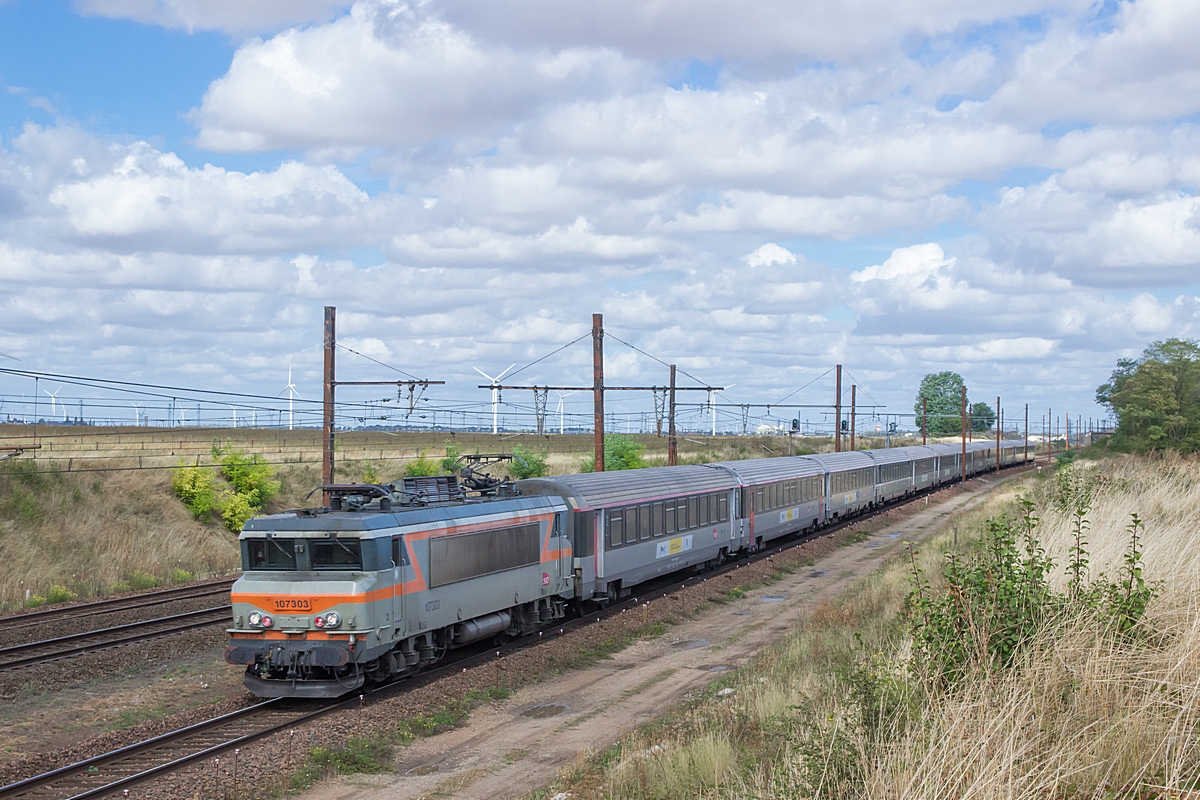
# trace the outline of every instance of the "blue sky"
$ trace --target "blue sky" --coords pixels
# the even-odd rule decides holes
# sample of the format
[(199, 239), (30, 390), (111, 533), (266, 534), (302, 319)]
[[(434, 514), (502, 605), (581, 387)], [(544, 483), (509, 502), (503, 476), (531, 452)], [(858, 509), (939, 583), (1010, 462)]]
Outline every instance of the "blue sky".
[[(1184, 2), (1020, 2), (1014, 5), (873, 2), (858, 10), (767, 2), (736, 11), (677, 2), (543, 8), (542, 1), (481, 5), (444, 0), (412, 7), (394, 0), (264, 0), (253, 5), (215, 0), (8, 0), (0, 3), (0, 348), (37, 369), (266, 392), (292, 362), (305, 392), (316, 395), (321, 305), (337, 304), (347, 343), (384, 362), (448, 379), (443, 400), (479, 401), (473, 370), (532, 360), (583, 333), (591, 311), (604, 311), (614, 332), (714, 383), (733, 384), (731, 403), (782, 396), (840, 360), (888, 407), (906, 410), (924, 372), (957, 369), (984, 398), (1000, 394), (1099, 413), (1090, 396), (1117, 360), (1162, 337), (1197, 335), (1200, 61), (1193, 51), (1200, 13)], [(541, 383), (583, 379), (588, 358), (569, 350), (526, 376)], [(626, 352), (610, 364), (618, 380), (655, 380), (659, 365)], [(620, 400), (637, 412), (649, 399)]]

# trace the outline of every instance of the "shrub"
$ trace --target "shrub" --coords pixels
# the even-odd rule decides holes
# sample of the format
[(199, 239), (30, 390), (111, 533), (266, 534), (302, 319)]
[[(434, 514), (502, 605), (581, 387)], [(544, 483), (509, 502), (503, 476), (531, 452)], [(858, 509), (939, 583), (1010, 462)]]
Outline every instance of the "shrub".
[(362, 482), (368, 484), (378, 484), (381, 478), (370, 461), (365, 463), (362, 474)]
[(58, 584), (51, 586), (46, 596), (46, 601), (50, 603), (68, 602), (76, 599), (78, 595), (66, 587)]
[(943, 569), (945, 593), (935, 598), (916, 563), (914, 548), (908, 548), (914, 588), (904, 603), (913, 644), (913, 667), (935, 685), (953, 684), (976, 667), (1008, 668), (1050, 618), (1073, 614), (1093, 615), (1119, 633), (1128, 633), (1138, 622), (1161, 587), (1144, 582), (1140, 534), (1144, 526), (1136, 512), (1125, 531), (1131, 540), (1116, 584), (1103, 577), (1088, 581), (1087, 518), (1091, 500), (1091, 488), (1070, 475), (1060, 481), (1057, 502), (1066, 503), (1072, 531), (1066, 567), (1067, 591), (1055, 592), (1048, 581), (1055, 562), (1047, 557), (1035, 534), (1039, 521), (1034, 514), (1034, 502), (1021, 498), (1019, 521), (1006, 516), (988, 521), (980, 549), (966, 559), (951, 552)]
[(519, 480), (544, 476), (548, 474), (547, 452), (544, 448), (541, 453), (536, 453), (521, 445), (516, 445), (513, 449), (512, 456), (511, 469), (514, 477)]
[(223, 448), (214, 444), (213, 456), (221, 465), (222, 474), (239, 495), (244, 495), (252, 507), (260, 509), (280, 492), (281, 483), (274, 479), (274, 469), (258, 453), (247, 457), (243, 450), (235, 449), (228, 443)]
[(451, 474), (455, 472), (457, 460), (463, 453), (462, 447), (456, 442), (447, 440), (445, 448), (445, 457), (442, 458), (439, 463), (443, 474)]
[(138, 591), (152, 589), (161, 585), (161, 581), (154, 576), (135, 569), (126, 582), (131, 589)]
[(189, 582), (196, 580), (196, 574), (190, 571), (178, 568), (172, 570), (170, 577), (170, 582), (176, 584)]
[(230, 531), (235, 533), (241, 531), (247, 521), (255, 516), (256, 510), (247, 495), (235, 492), (228, 492), (223, 496), (221, 514), (223, 522)]
[(219, 505), (212, 472), (208, 469), (197, 466), (186, 466), (182, 464), (172, 473), (171, 488), (196, 519), (206, 518)]
[[(646, 468), (647, 464), (644, 458), (645, 447), (635, 439), (629, 436), (613, 434), (605, 436), (605, 471), (611, 471)], [(594, 471), (594, 459), (585, 459), (581, 465), (581, 471), (586, 473)]]
[(444, 474), (441, 470), (441, 464), (438, 462), (426, 457), (426, 451), (422, 450), (417, 457), (405, 464), (404, 471), (404, 477), (426, 477)]

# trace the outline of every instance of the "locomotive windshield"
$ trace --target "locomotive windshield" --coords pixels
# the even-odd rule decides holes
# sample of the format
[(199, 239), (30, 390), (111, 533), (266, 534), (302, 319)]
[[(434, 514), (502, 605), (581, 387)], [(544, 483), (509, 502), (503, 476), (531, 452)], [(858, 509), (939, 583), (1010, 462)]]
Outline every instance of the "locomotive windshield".
[(335, 538), (327, 540), (313, 540), (310, 545), (311, 568), (318, 571), (329, 570), (362, 570), (362, 563), (360, 541), (356, 539), (341, 540)]
[(243, 569), (252, 570), (296, 570), (296, 562), (294, 544), (293, 540), (269, 538), (269, 539), (248, 540), (248, 562)]

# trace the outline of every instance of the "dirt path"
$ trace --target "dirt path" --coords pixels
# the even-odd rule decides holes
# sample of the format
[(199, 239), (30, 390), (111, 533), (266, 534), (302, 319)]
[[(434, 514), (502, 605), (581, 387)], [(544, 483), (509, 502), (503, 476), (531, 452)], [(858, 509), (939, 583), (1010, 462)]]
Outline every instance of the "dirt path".
[(767, 587), (750, 592), (745, 598), (715, 607), (703, 617), (672, 627), (666, 636), (637, 643), (592, 667), (563, 674), (553, 681), (524, 687), (503, 703), (477, 710), (464, 726), (431, 738), (421, 739), (402, 751), (395, 773), (347, 776), (324, 782), (303, 795), (306, 800), (405, 800), (412, 798), (515, 798), (525, 796), (554, 779), (559, 769), (578, 759), (581, 753), (603, 749), (640, 724), (661, 715), (669, 705), (708, 685), (725, 671), (741, 665), (796, 624), (799, 617), (816, 604), (841, 592), (856, 578), (872, 572), (907, 542), (923, 539), (941, 527), (951, 515), (981, 503), (989, 491), (1015, 475), (976, 481), (967, 490), (941, 502), (935, 501), (915, 515), (821, 558), (814, 567), (800, 570)]

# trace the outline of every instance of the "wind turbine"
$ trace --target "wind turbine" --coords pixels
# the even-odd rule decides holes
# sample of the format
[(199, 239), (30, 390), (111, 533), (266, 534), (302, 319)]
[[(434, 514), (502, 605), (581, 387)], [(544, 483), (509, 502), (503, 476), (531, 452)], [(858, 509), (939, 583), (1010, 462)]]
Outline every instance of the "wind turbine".
[[(53, 419), (56, 414), (56, 397), (58, 393), (64, 387), (61, 386), (52, 393), (44, 389), (41, 390), (51, 398), (52, 404), (51, 418)], [(65, 413), (65, 407), (64, 409), (64, 415)]]
[(141, 404), (139, 403), (131, 403), (131, 405), (135, 411), (135, 427), (139, 427), (141, 423), (141, 416), (140, 412)]
[(236, 406), (232, 405), (227, 406), (232, 409), (233, 417), (233, 426), (236, 430), (237, 426)]
[[(717, 391), (709, 391), (709, 401), (711, 414), (712, 428), (712, 436), (716, 436), (716, 407), (715, 403)], [(724, 388), (727, 390), (736, 384), (730, 384)]]
[(8, 358), (8, 359), (20, 361), (20, 359), (14, 356), (10, 355), (6, 353), (0, 352), (0, 358)]
[(576, 393), (575, 391), (565, 393), (560, 391), (555, 393), (557, 393), (559, 397), (557, 411), (560, 418), (560, 435), (564, 434), (564, 399)]
[(515, 363), (493, 378), (475, 367), (472, 368), (484, 377), (488, 379), (490, 383), (492, 391), (493, 429), (493, 434), (498, 434), (498, 428), (499, 382), (502, 377), (515, 367)]
[(293, 430), (293, 401), (294, 397), (299, 397), (303, 399), (297, 390), (292, 380), (292, 366), (289, 362), (288, 383), (284, 390), (279, 393), (278, 397), (285, 392), (289, 392), (289, 405), (288, 409), (289, 419), (289, 430)]

